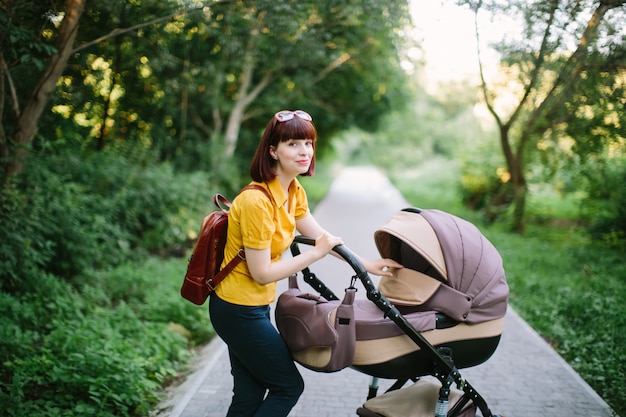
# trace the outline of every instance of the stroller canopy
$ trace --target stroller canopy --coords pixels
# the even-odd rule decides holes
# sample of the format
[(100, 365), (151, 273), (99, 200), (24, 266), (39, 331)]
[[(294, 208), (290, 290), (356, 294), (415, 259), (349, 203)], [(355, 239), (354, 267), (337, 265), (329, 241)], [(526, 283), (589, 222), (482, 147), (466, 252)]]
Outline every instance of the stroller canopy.
[(392, 277), (382, 277), (379, 286), (380, 292), (396, 305), (414, 309), (418, 311), (436, 311), (441, 312), (456, 320), (472, 324), (499, 318), (505, 316), (509, 291), (507, 285), (501, 257), (496, 249), (473, 224), (443, 211), (432, 210), (406, 209), (397, 213), (382, 227), (375, 232), (375, 242), (381, 257), (394, 259), (405, 267), (394, 271)]

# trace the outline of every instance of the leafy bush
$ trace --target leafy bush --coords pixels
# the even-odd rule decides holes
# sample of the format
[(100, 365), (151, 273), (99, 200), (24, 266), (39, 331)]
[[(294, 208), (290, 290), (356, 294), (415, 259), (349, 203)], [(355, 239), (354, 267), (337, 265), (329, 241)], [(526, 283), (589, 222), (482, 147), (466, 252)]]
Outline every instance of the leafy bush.
[(21, 291), (36, 279), (38, 269), (44, 267), (52, 258), (54, 253), (52, 242), (39, 238), (45, 232), (46, 224), (39, 221), (45, 212), (45, 208), (42, 200), (21, 191), (11, 183), (0, 190), (0, 240), (0, 289)]
[[(209, 176), (202, 173), (175, 175), (170, 165), (157, 163), (145, 152), (126, 152), (122, 149), (79, 155), (63, 150), (44, 149), (33, 153), (26, 173), (12, 179), (0, 192), (0, 322), (0, 406), (7, 416), (144, 416), (157, 403), (161, 388), (172, 382), (190, 359), (191, 348), (208, 340), (212, 334), (206, 309), (194, 306), (180, 298), (179, 291), (186, 264), (184, 257), (210, 202)], [(146, 255), (150, 252), (179, 257), (157, 262)]]
[(183, 260), (157, 261), (152, 259), (142, 264), (121, 266), (106, 273), (102, 271), (83, 278), (82, 287), (78, 290), (51, 275), (44, 275), (32, 292), (18, 296), (0, 293), (0, 355), (3, 365), (0, 375), (0, 407), (10, 416), (146, 416), (159, 399), (159, 390), (173, 381), (190, 357), (189, 346), (206, 342), (211, 335), (206, 309), (194, 306), (181, 298), (178, 292), (185, 265)]
[(597, 240), (603, 241), (614, 247), (622, 248), (626, 247), (626, 159), (615, 159), (612, 163), (600, 164), (587, 163), (591, 165), (586, 171), (586, 175), (589, 181), (588, 186), (588, 199), (583, 209), (590, 221), (589, 229), (592, 237)]
[(0, 192), (0, 218), (4, 226), (0, 232), (0, 277), (3, 289), (20, 292), (21, 283), (29, 283), (37, 279), (38, 270), (42, 270), (70, 280), (87, 270), (106, 268), (129, 259), (140, 259), (148, 252), (181, 256), (197, 232), (201, 216), (206, 212), (212, 193), (208, 188), (209, 177), (202, 173), (175, 176), (169, 164), (156, 164), (146, 153), (128, 154), (113, 150), (79, 156), (63, 150), (56, 152), (33, 155), (28, 171)]
[(512, 200), (513, 192), (505, 165), (500, 153), (494, 149), (493, 143), (483, 143), (477, 145), (467, 152), (462, 168), (460, 186), (460, 193), (463, 204), (471, 210), (480, 211), (488, 222), (492, 222), (503, 212), (508, 208)]

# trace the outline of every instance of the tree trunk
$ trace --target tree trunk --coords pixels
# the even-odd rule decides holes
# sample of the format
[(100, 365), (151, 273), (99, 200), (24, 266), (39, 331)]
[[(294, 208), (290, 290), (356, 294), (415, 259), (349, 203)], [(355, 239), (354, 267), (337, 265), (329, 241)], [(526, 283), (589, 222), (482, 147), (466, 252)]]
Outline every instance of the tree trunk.
[(514, 184), (514, 202), (513, 221), (512, 226), (514, 231), (520, 234), (523, 234), (525, 230), (525, 218), (524, 220), (526, 203), (527, 187), (524, 180), (521, 184)]
[[(238, 90), (237, 99), (229, 117), (226, 127), (224, 152), (225, 160), (231, 159), (235, 151), (241, 125), (245, 118), (245, 111), (248, 107), (270, 83), (273, 77), (271, 72), (266, 73), (260, 81), (250, 91), (253, 81), (254, 71), (257, 63), (255, 57), (256, 52), (255, 49), (259, 34), (259, 29), (254, 27), (251, 32), (246, 48), (243, 59), (244, 63), (241, 76), (241, 83)], [(262, 19), (256, 23), (260, 26), (262, 23)]]
[(71, 53), (80, 18), (84, 10), (85, 0), (66, 0), (65, 7), (65, 15), (59, 30), (56, 46), (58, 52), (50, 58), (33, 92), (18, 118), (17, 125), (13, 136), (15, 151), (5, 166), (5, 180), (14, 175), (21, 173), (25, 162), (29, 154), (29, 148), (37, 131), (38, 121), (50, 98), (51, 94), (55, 91), (57, 83), (66, 66)]
[(524, 166), (523, 159), (524, 153), (523, 146), (520, 147), (517, 152), (517, 157), (512, 159), (509, 168), (513, 190), (512, 202), (514, 206), (512, 228), (515, 232), (522, 234), (525, 228), (525, 208), (527, 192), (527, 185), (524, 173)]

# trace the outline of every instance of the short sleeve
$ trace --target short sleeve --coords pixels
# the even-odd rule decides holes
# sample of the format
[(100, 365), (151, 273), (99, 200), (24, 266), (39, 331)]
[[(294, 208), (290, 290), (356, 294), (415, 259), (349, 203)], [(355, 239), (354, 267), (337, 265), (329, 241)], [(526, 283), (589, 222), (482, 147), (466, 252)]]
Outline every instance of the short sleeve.
[(276, 227), (273, 218), (273, 207), (271, 201), (265, 196), (263, 192), (256, 190), (248, 190), (241, 193), (238, 197), (238, 206), (239, 220), (241, 231), (241, 235), (243, 246), (253, 249), (266, 249), (271, 247), (272, 239), (275, 233)]

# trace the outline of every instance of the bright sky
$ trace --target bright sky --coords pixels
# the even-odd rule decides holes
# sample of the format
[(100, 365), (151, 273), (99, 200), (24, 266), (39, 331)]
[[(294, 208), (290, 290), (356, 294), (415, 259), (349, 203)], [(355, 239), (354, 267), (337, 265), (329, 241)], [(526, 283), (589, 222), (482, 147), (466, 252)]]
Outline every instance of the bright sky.
[[(466, 8), (456, 6), (452, 0), (410, 0), (410, 6), (415, 28), (413, 35), (417, 41), (421, 43), (425, 51), (426, 73), (429, 80), (438, 81), (467, 79), (476, 77), (478, 73), (478, 66), (474, 25), (474, 14)], [(485, 45), (508, 31), (501, 25), (501, 30), (497, 31), (496, 25), (490, 24), (491, 33), (486, 31), (487, 25), (481, 25), (481, 53), (484, 66), (495, 60), (494, 52)]]
[(429, 79), (433, 78), (437, 80), (458, 79), (466, 78), (477, 73), (477, 62), (472, 13), (448, 2), (437, 0), (412, 0), (410, 6), (416, 28), (415, 36), (417, 40), (421, 42), (426, 55), (427, 73)]

